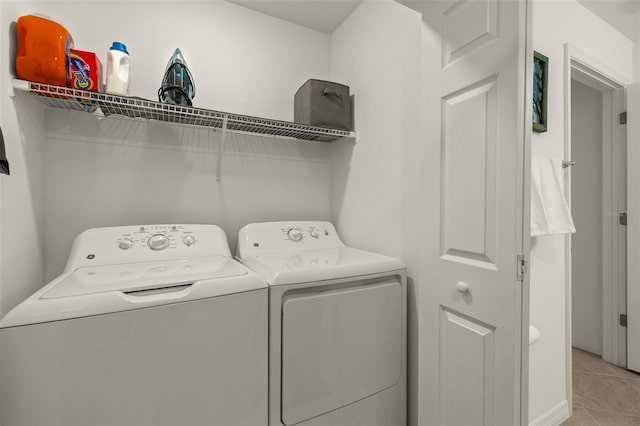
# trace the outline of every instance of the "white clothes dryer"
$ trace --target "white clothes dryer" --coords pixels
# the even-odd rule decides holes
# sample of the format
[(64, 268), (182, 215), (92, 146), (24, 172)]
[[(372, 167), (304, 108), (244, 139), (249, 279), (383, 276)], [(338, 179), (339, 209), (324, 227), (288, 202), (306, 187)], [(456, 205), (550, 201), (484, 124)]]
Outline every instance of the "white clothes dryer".
[(3, 425), (93, 426), (122, 425), (242, 426), (267, 424), (268, 374), (268, 312), (266, 284), (232, 257), (223, 230), (214, 225), (147, 225), (93, 229), (83, 232), (75, 240), (64, 272), (7, 314), (0, 323), (0, 416)]
[(240, 230), (236, 255), (243, 263), (269, 284), (269, 337), (270, 341), (269, 376), (269, 425), (340, 426), (406, 426), (406, 267), (397, 259), (348, 247), (343, 244), (330, 222), (293, 221), (249, 224)]

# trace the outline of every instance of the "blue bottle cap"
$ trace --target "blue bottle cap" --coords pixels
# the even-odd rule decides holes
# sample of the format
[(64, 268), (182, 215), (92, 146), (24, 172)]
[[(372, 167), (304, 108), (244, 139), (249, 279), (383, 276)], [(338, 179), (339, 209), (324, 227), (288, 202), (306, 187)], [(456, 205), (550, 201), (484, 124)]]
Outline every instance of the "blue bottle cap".
[(114, 41), (111, 46), (110, 50), (116, 50), (121, 51), (127, 54), (128, 56), (129, 52), (127, 50), (126, 45), (120, 42)]

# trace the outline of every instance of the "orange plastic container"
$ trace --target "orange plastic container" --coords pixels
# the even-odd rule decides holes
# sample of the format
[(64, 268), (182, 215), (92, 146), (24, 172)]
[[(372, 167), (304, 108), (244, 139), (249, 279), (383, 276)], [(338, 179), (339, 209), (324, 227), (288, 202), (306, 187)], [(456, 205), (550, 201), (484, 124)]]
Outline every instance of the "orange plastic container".
[(69, 51), (73, 46), (73, 39), (69, 32), (61, 25), (43, 17), (32, 15), (18, 17), (17, 24), (18, 45), (16, 57), (16, 71), (17, 77), (24, 80), (60, 86), (66, 86), (70, 78), (68, 60)]

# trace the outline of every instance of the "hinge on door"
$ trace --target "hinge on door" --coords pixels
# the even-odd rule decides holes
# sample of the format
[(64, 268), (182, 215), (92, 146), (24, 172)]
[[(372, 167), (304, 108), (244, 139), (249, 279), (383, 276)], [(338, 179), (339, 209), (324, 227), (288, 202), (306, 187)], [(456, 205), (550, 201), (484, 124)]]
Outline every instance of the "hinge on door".
[(627, 314), (620, 314), (620, 326), (627, 327)]
[(528, 272), (528, 268), (527, 261), (524, 255), (525, 254), (517, 254), (517, 280), (519, 281), (523, 281), (526, 273)]
[(622, 225), (626, 226), (627, 224), (627, 220), (628, 216), (626, 211), (624, 212), (620, 212), (619, 215), (619, 224)]
[(619, 114), (619, 124), (622, 125), (626, 125), (627, 123), (627, 112), (623, 112)]

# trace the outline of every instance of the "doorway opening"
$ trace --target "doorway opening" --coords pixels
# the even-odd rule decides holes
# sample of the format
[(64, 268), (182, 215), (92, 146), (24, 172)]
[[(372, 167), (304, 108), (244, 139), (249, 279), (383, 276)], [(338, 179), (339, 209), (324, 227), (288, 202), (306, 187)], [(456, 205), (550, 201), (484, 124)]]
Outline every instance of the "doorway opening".
[[(565, 99), (565, 117), (566, 122), (565, 157), (575, 162), (575, 166), (568, 168), (565, 190), (576, 228), (576, 234), (567, 235), (565, 258), (566, 270), (566, 345), (567, 401), (581, 400), (590, 380), (582, 371), (589, 368), (611, 368), (610, 373), (618, 373), (615, 366), (626, 367), (626, 329), (620, 326), (620, 315), (626, 311), (626, 232), (621, 215), (626, 208), (626, 129), (618, 114), (625, 109), (624, 86), (599, 63), (582, 52), (566, 46)], [(576, 374), (576, 389), (573, 388), (574, 367)]]
[[(602, 357), (603, 353), (603, 270), (604, 256), (607, 249), (604, 245), (602, 205), (604, 200), (603, 169), (602, 160), (606, 145), (603, 141), (603, 101), (606, 94), (577, 79), (571, 79), (571, 160), (578, 166), (571, 169), (571, 212), (577, 232), (572, 235), (571, 258), (572, 298), (572, 329), (571, 338), (573, 347)], [(615, 215), (615, 211), (608, 214)]]

